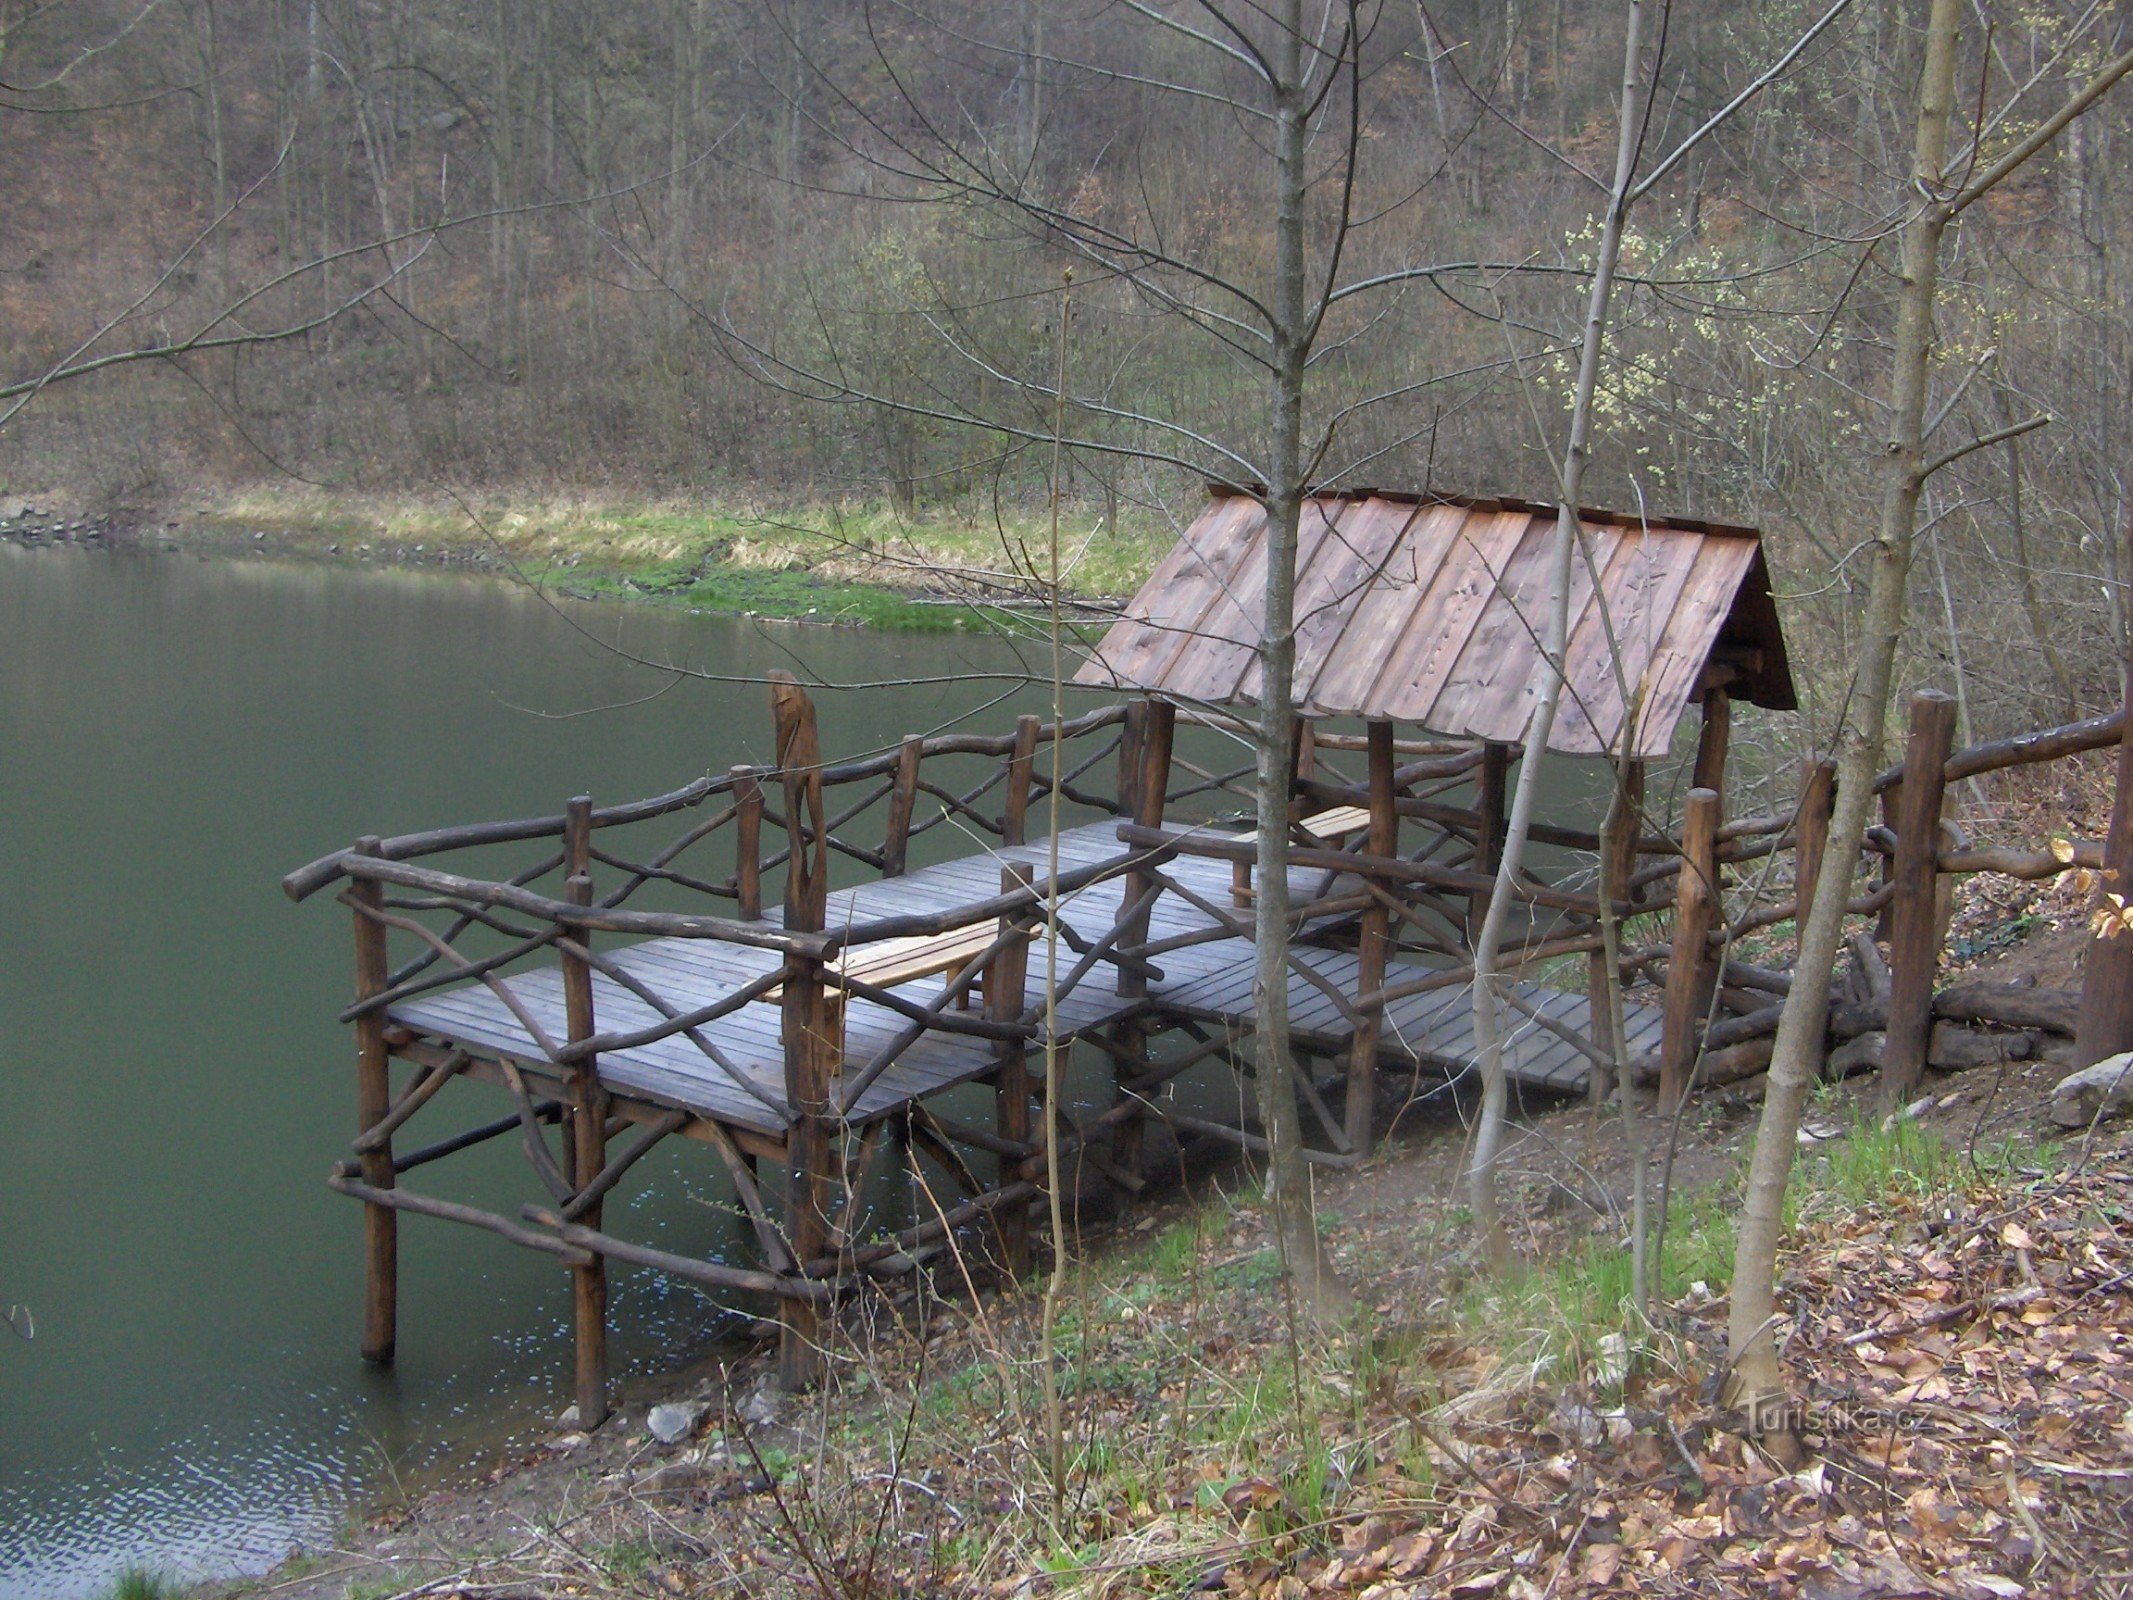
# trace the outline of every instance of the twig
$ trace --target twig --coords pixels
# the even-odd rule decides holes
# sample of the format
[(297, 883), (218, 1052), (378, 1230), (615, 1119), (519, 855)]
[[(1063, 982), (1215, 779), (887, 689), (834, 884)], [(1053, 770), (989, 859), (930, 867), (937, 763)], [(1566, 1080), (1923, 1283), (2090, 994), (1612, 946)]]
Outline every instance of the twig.
[(1848, 1336), (1839, 1342), (1841, 1347), (1850, 1348), (1879, 1340), (1906, 1336), (1946, 1324), (1979, 1310), (2006, 1310), (2025, 1305), (2040, 1296), (2041, 1286), (2031, 1285), (1994, 1296), (1971, 1299), (1923, 1317), (1890, 1327), (1868, 1329)]

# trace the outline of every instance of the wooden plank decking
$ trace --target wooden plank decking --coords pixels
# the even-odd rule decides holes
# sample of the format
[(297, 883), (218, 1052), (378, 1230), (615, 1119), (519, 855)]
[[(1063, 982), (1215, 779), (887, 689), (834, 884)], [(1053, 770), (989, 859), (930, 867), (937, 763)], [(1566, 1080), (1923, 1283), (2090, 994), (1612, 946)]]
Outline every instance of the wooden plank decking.
[[(706, 1025), (703, 1030), (746, 1082), (739, 1082), (682, 1035), (600, 1055), (600, 1078), (612, 1091), (777, 1137), (786, 1132), (784, 1058), (777, 1005), (755, 1002)], [(1253, 952), (1248, 940), (1228, 937), (1164, 953), (1146, 999), (1119, 997), (1111, 967), (1095, 970), (1061, 1002), (1061, 1034), (1074, 1037), (1148, 1007), (1242, 1029), (1251, 1024)], [(916, 911), (944, 911), (996, 895), (1004, 861), (1046, 870), (1047, 840), (953, 860), (829, 895), (827, 923), (833, 928)], [(778, 953), (706, 940), (674, 938), (609, 947), (608, 956), (681, 1009), (707, 1006), (777, 969)], [(549, 1055), (497, 995), (477, 982), (393, 1006), (390, 1021), (486, 1055), (542, 1063)], [(992, 1069), (995, 1047), (981, 1038), (932, 1030), (921, 1037), (867, 1088), (849, 1115), (854, 1124), (869, 1122)], [(1381, 1060), (1453, 1075), (1471, 1067), (1472, 1027), (1467, 986), (1457, 985), (1395, 1002), (1381, 1031)], [(1515, 1017), (1509, 1071), (1521, 1084), (1566, 1094), (1584, 1088), (1586, 1063), (1568, 1043)], [(1328, 996), (1294, 973), (1288, 990), (1292, 1025), (1305, 1046), (1333, 1055), (1347, 1047), (1352, 1031)], [(560, 970), (546, 967), (510, 976), (512, 994), (552, 1040), (568, 1037)], [(855, 998), (846, 1013), (846, 1063), (857, 1068), (903, 1030), (906, 1019), (880, 1005)], [(1121, 912), (1122, 880), (1113, 879), (1075, 893), (1062, 908), (1063, 919), (1091, 940), (1108, 933)], [(595, 1012), (605, 1033), (652, 1026), (659, 1013), (617, 983), (593, 976)], [(1229, 905), (1230, 871), (1227, 862), (1181, 855), (1162, 869), (1213, 905)], [(1115, 823), (1106, 821), (1061, 833), (1062, 870), (1119, 854)], [(1212, 928), (1212, 919), (1174, 894), (1155, 904), (1149, 935), (1152, 941)], [(1582, 1033), (1589, 1019), (1586, 998), (1521, 983), (1522, 998)], [(1299, 956), (1347, 995), (1356, 991), (1356, 955), (1346, 950), (1302, 948)], [(1661, 1020), (1655, 1008), (1631, 1006), (1629, 1022), (1632, 1049), (1654, 1048)], [(1323, 873), (1299, 869), (1291, 872), (1292, 891), (1299, 899), (1319, 893)], [(923, 1005), (941, 991), (935, 977), (902, 986), (895, 992)], [(1040, 954), (1030, 961), (1025, 1004), (1042, 996), (1044, 964)]]

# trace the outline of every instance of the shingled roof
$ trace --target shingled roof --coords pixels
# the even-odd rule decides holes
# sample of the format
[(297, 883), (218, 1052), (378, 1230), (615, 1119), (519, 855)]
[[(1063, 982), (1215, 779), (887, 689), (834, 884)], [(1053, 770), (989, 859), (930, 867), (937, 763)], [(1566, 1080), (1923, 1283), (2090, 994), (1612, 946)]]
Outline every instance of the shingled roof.
[[(1315, 497), (1304, 508), (1298, 548), (1296, 701), (1312, 716), (1388, 716), (1448, 736), (1517, 743), (1525, 738), (1538, 692), (1555, 507), (1521, 501), (1409, 495), (1374, 490)], [(1797, 703), (1757, 530), (1677, 519), (1642, 519), (1589, 509), (1580, 513), (1588, 558), (1575, 562), (1567, 684), (1549, 748), (1576, 755), (1619, 749), (1625, 706), (1608, 641), (1612, 634), (1638, 713), (1633, 754), (1663, 756), (1685, 707), (1720, 680), (1733, 697), (1779, 710)], [(1076, 677), (1079, 683), (1153, 691), (1189, 701), (1235, 704), (1257, 701), (1266, 550), (1264, 507), (1250, 493), (1215, 485), (1209, 505), (1153, 573)]]

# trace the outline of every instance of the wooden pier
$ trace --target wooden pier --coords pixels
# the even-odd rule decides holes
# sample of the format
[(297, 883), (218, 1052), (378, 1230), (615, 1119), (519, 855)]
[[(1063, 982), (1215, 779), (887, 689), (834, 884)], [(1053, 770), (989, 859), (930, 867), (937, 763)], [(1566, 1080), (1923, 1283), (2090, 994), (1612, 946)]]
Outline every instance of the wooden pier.
[[(1115, 1092), (1100, 1110), (1056, 1107), (1062, 1152), (1130, 1197), (1147, 1187), (1146, 1134), (1164, 1124), (1178, 1143), (1264, 1149), (1255, 1128), (1189, 1114), (1165, 1087), (1203, 1062), (1249, 1073), (1254, 1058), (1254, 729), (1201, 691), (1227, 670), (1206, 653), (1250, 619), (1228, 617), (1254, 538), (1241, 496), (1219, 491), (1201, 537), (1180, 547), (1223, 569), (1206, 581), (1166, 565), (1082, 676), (1115, 680), (1121, 658), (1156, 692), (1051, 724), (1021, 717), (1011, 732), (903, 738), (893, 749), (828, 764), (818, 746), (813, 705), (791, 680), (772, 686), (776, 759), (619, 807), (577, 797), (553, 815), (366, 840), (295, 871), (284, 885), (299, 900), (335, 884), (355, 919), (358, 1135), (329, 1181), (365, 1204), (365, 1353), (389, 1362), (396, 1338), (397, 1220), (405, 1211), (485, 1229), (568, 1264), (573, 1284), (581, 1419), (605, 1414), (606, 1263), (653, 1269), (777, 1301), (789, 1384), (808, 1381), (837, 1303), (976, 1236), (1011, 1275), (1031, 1263), (1030, 1214), (1047, 1198), (1041, 1074), (1031, 1062), (1051, 1043), (1110, 1063)], [(1515, 557), (1553, 509), (1337, 495), (1315, 503), (1312, 551), (1378, 563), (1350, 609), (1392, 613), (1425, 544), (1423, 586), (1450, 632), (1427, 638), (1317, 614), (1299, 639), (1299, 683), (1316, 684), (1291, 743), (1288, 998), (1309, 1160), (1348, 1166), (1370, 1151), (1382, 1083), (1444, 1084), (1472, 1067), (1472, 930), (1481, 925), (1503, 836), (1512, 748), (1533, 663), (1520, 658), (1516, 587), (1478, 593), (1456, 565), (1471, 547)], [(1722, 863), (1773, 849), (1784, 823), (1711, 827), (1713, 805), (1695, 800), (1685, 838), (1538, 825), (1554, 877), (1528, 872), (1516, 882), (1513, 980), (1503, 989), (1511, 1078), (1539, 1094), (1577, 1094), (1618, 1062), (1694, 1058), (1703, 1015), (1720, 992), (1710, 910)], [(1592, 525), (1608, 595), (1641, 608), (1662, 717), (1636, 726), (1627, 781), (1700, 700), (1704, 729), (1697, 776), (1720, 775), (1725, 751), (1727, 683), (1789, 697), (1781, 642), (1752, 654), (1762, 562), (1748, 531), (1619, 521)], [(622, 1238), (603, 1225), (602, 1204), (651, 1148), (672, 1137), (705, 1144), (729, 1176), (755, 1237), (752, 1264), (690, 1258)], [(1592, 1013), (1607, 973), (1594, 881), (1604, 858), (1622, 919), (1667, 908), (1685, 934), (1629, 954), (1623, 971), (1665, 969), (1665, 1008), (1629, 1006), (1619, 1048)], [(517, 1136), (539, 1189), (516, 1216), (484, 1210), (402, 1181), (480, 1141)], [(953, 1196), (936, 1213), (889, 1237), (868, 1237), (864, 1194), (894, 1164), (920, 1164)], [(1411, 696), (1425, 677), (1430, 716), (1453, 717), (1456, 736), (1403, 736), (1374, 700), (1339, 702), (1336, 681)], [(417, 1145), (407, 1134), (468, 1080), (493, 1086), (487, 1119)], [(1614, 749), (1626, 738), (1621, 708), (1582, 699), (1571, 725), (1579, 749)], [(967, 1085), (991, 1089), (992, 1116), (977, 1127)], [(1249, 651), (1233, 657), (1242, 676), (1221, 692), (1250, 699)], [(1171, 696), (1163, 675), (1183, 671), (1208, 685)]]
[[(356, 921), (360, 1138), (328, 1181), (367, 1206), (367, 1356), (390, 1361), (395, 1339), (396, 1216), (410, 1211), (485, 1229), (568, 1263), (577, 1282), (581, 1417), (599, 1417), (604, 1402), (604, 1262), (617, 1260), (779, 1300), (787, 1381), (804, 1383), (818, 1367), (821, 1314), (866, 1274), (898, 1273), (983, 1222), (1010, 1273), (1029, 1264), (1027, 1212), (1045, 1193), (1037, 1082), (1026, 1058), (1045, 1047), (1042, 964), (1052, 842), (1030, 834), (1031, 800), (1047, 787), (1035, 755), (1062, 740), (1062, 802), (1079, 821), (1059, 837), (1057, 1035), (1114, 1063), (1118, 1100), (1065, 1135), (1083, 1165), (1138, 1193), (1145, 1126), (1165, 1122), (1178, 1143), (1259, 1144), (1256, 1132), (1188, 1115), (1163, 1097), (1163, 1085), (1203, 1061), (1237, 1064), (1255, 1023), (1248, 830), (1210, 815), (1250, 774), (1173, 758), (1179, 715), (1161, 700), (1104, 707), (1054, 728), (1029, 718), (997, 740), (954, 734), (837, 767), (820, 762), (808, 697), (789, 684), (774, 695), (780, 746), (803, 764), (731, 772), (645, 802), (601, 810), (580, 798), (555, 816), (359, 842), (286, 880), (299, 899), (338, 880)], [(1443, 1083), (1471, 1067), (1470, 959), (1462, 945), (1480, 875), (1459, 865), (1490, 818), (1411, 823), (1396, 856), (1373, 858), (1353, 806), (1300, 810), (1290, 885), (1295, 936), (1288, 995), (1296, 1048), (1352, 1071), (1359, 1036), (1387, 1075)], [(729, 1174), (760, 1248), (753, 1266), (684, 1258), (608, 1234), (600, 1206), (641, 1156), (669, 1136), (707, 1144)], [(1521, 982), (1513, 1003), (1541, 1020), (1516, 1028), (1510, 1072), (1535, 1092), (1583, 1093), (1592, 1061), (1585, 996)], [(402, 1180), (478, 1142), (516, 1135), (543, 1194), (516, 1216), (482, 1211)], [(960, 1191), (954, 1206), (890, 1239), (859, 1238), (854, 1223), (869, 1175), (890, 1161), (928, 1160)], [(1369, 736), (1382, 777), (1424, 804), (1483, 768), (1482, 748), (1394, 739), (1384, 723)], [(1544, 955), (1595, 946), (1591, 897), (1536, 884), (1525, 936)], [(412, 1148), (401, 1131), (451, 1084), (468, 1079), (503, 1091), (495, 1116)], [(1336, 1109), (1311, 1085), (1315, 1161), (1350, 1165), (1368, 1152), (1371, 1107)], [(437, 858), (532, 844), (536, 859), (508, 877), (443, 871)], [(984, 1129), (945, 1116), (932, 1101), (973, 1082), (992, 1086), (995, 1115)], [(904, 869), (914, 838), (953, 825), (974, 841), (947, 858)], [(1359, 935), (1387, 903), (1403, 924), (1368, 961)], [(1345, 795), (1331, 740), (1315, 751), (1312, 783)], [(1629, 1023), (1634, 1048), (1657, 1040), (1659, 1013), (1638, 1006)], [(1216, 749), (1239, 731), (1204, 713), (1188, 724)], [(621, 841), (678, 820), (679, 832), (631, 855)], [(721, 912), (638, 909), (655, 892)], [(829, 888), (831, 855), (855, 864), (861, 882)], [(855, 838), (855, 818), (881, 817), (878, 843)], [(764, 877), (784, 882), (783, 907), (762, 904)], [(715, 840), (733, 854), (707, 869)]]
[[(1056, 1117), (1060, 1157), (1130, 1197), (1147, 1188), (1146, 1133), (1165, 1124), (1177, 1143), (1265, 1149), (1254, 1128), (1188, 1113), (1169, 1087), (1203, 1062), (1249, 1073), (1255, 1056), (1253, 729), (1204, 695), (1251, 696), (1247, 657), (1209, 645), (1252, 628), (1235, 600), (1254, 534), (1240, 496), (1221, 491), (1187, 552), (1213, 576), (1164, 567), (1082, 676), (1111, 681), (1126, 661), (1150, 693), (1052, 724), (1024, 715), (1009, 734), (917, 736), (857, 761), (824, 763), (809, 697), (789, 678), (771, 688), (777, 757), (631, 804), (362, 840), (284, 879), (297, 900), (336, 884), (355, 921), (358, 1137), (328, 1182), (365, 1206), (365, 1356), (389, 1363), (397, 1336), (397, 1222), (406, 1211), (483, 1229), (566, 1264), (573, 1285), (577, 1403), (588, 1428), (607, 1414), (607, 1264), (614, 1260), (776, 1300), (783, 1381), (811, 1379), (842, 1299), (964, 1245), (1022, 1273), (1049, 1182), (1042, 1116)], [(1934, 992), (1952, 874), (2133, 873), (2133, 814), (2122, 793), (2110, 841), (2034, 852), (1972, 848), (1943, 812), (1949, 784), (2115, 745), (2128, 771), (2124, 713), (1957, 751), (1945, 696), (1916, 695), (1906, 762), (1876, 779), (1886, 819), (1854, 863), (1825, 861), (1833, 792), (1830, 765), (1808, 759), (1797, 805), (1781, 816), (1723, 817), (1730, 686), (1784, 705), (1791, 691), (1752, 533), (1620, 519), (1588, 527), (1594, 562), (1668, 721), (1635, 725), (1599, 691), (1582, 700), (1570, 747), (1608, 749), (1628, 808), (1604, 831), (1535, 823), (1554, 870), (1521, 876), (1503, 1003), (1510, 1078), (1538, 1094), (1600, 1093), (1623, 1067), (1671, 1107), (1695, 1085), (1745, 1077), (1767, 1065), (1786, 976), (1731, 959), (1736, 939), (1794, 918), (1822, 879), (1842, 875), (1852, 916), (1889, 915), (1887, 962), (1856, 937), (1868, 1027), (1889, 1095), (1903, 1095), (1926, 1066), (1991, 1050), (1990, 1028), (2052, 1025), (2073, 999), (1987, 984)], [(1317, 560), (1381, 574), (1300, 632), (1298, 678), (1314, 698), (1291, 732), (1287, 1004), (1311, 1161), (1350, 1166), (1368, 1156), (1385, 1078), (1441, 1086), (1472, 1068), (1472, 935), (1495, 888), (1525, 664), (1496, 611), (1519, 606), (1502, 572), (1491, 600), (1454, 569), (1469, 549), (1514, 559), (1553, 508), (1362, 495), (1317, 502)], [(602, 1205), (648, 1151), (671, 1137), (704, 1144), (727, 1173), (757, 1244), (754, 1264), (698, 1259), (627, 1240), (603, 1226)], [(476, 1144), (517, 1135), (538, 1197), (506, 1216), (401, 1181)], [(1641, 805), (1644, 763), (1692, 700), (1702, 713), (1681, 821), (1653, 831)], [(1104, 1108), (1046, 1106), (1034, 1058), (1056, 1043), (1109, 1062), (1115, 1091)], [(934, 1213), (890, 1236), (868, 1236), (869, 1181), (895, 1164), (928, 1173)], [(1386, 596), (1399, 572), (1452, 638), (1369, 626), (1364, 660), (1347, 644), (1359, 613), (1399, 615)], [(416, 1144), (407, 1131), (470, 1080), (491, 1086), (486, 1119)], [(1662, 1006), (1627, 1005), (1620, 1041), (1593, 1014), (1612, 985), (1640, 976), (1663, 986)], [(1776, 894), (1728, 899), (1728, 873), (1790, 851)], [(2085, 1056), (2133, 1046), (2124, 1007), (2080, 1026)], [(1391, 705), (1421, 706), (1464, 736), (1398, 738)], [(1570, 676), (1591, 678), (1591, 594), (1574, 632)], [(1600, 881), (1635, 938), (1603, 953)], [(2091, 963), (2099, 997), (2119, 980), (2116, 949)], [(1052, 811), (1054, 772), (1062, 824), (1056, 843), (1030, 825)], [(968, 1117), (973, 1085), (993, 1103), (984, 1127)], [(1378, 685), (1352, 705), (1327, 685)]]

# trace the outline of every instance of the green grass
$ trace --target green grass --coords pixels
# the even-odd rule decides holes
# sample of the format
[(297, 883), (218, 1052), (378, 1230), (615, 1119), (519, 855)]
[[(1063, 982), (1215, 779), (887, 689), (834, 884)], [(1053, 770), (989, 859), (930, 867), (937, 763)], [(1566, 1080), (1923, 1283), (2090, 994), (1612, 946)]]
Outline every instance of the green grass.
[(1864, 1210), (1895, 1194), (1929, 1202), (1957, 1194), (1979, 1178), (1996, 1178), (2052, 1164), (2056, 1147), (2013, 1137), (1967, 1150), (1905, 1116), (1885, 1119), (1857, 1113), (1848, 1123), (1843, 1136), (1826, 1144), (1812, 1172), (1801, 1175), (1815, 1202), (1842, 1210)]
[(106, 1591), (106, 1600), (173, 1600), (179, 1591), (164, 1578), (148, 1569), (140, 1567), (129, 1567), (121, 1572)]
[[(1009, 509), (996, 521), (990, 507), (938, 505), (906, 519), (877, 504), (833, 503), (765, 511), (721, 501), (642, 501), (484, 496), (425, 500), (254, 490), (215, 497), (180, 532), (249, 545), (257, 531), (270, 534), (274, 551), (354, 564), (407, 559), (424, 564), (447, 552), (570, 594), (648, 600), (700, 610), (925, 631), (988, 626), (1000, 618), (985, 608), (918, 602), (907, 591), (934, 588), (958, 570), (1002, 573), (1043, 556), (1049, 523), (1042, 508)], [(1073, 563), (1067, 586), (1074, 595), (1119, 595), (1136, 588), (1170, 544), (1169, 529), (1148, 519), (1090, 533), (1098, 519), (1078, 505), (1062, 515), (1062, 544)]]

